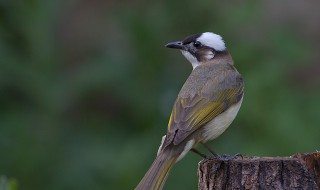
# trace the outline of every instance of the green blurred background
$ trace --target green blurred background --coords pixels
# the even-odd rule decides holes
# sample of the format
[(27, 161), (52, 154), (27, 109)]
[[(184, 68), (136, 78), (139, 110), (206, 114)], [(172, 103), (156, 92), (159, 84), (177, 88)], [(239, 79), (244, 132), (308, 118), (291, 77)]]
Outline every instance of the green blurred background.
[[(179, 40), (190, 34), (212, 31), (222, 35), (239, 71), (243, 75), (245, 83), (245, 98), (238, 116), (229, 129), (220, 138), (208, 144), (221, 154), (240, 153), (244, 155), (267, 156), (287, 156), (299, 152), (311, 152), (319, 149), (320, 119), (320, 2), (292, 0), (246, 1), (170, 1), (133, 1), (77, 0), (67, 1), (57, 0), (39, 1), (0, 0), (0, 175), (16, 181), (20, 190), (42, 190), (133, 189), (143, 176), (155, 157), (161, 138), (164, 134), (174, 100), (192, 68), (179, 52), (163, 48), (167, 42)], [(201, 158), (190, 152), (185, 158), (174, 167), (164, 189), (197, 189), (197, 165)]]

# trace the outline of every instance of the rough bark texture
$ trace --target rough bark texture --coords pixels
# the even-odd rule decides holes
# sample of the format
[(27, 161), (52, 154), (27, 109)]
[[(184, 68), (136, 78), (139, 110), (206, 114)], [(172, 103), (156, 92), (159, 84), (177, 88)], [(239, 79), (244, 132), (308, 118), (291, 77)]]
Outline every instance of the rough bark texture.
[(216, 158), (210, 159), (206, 159), (200, 162), (198, 170), (199, 182), (198, 186), (200, 190), (232, 190), (236, 189), (243, 190), (248, 189), (252, 190), (261, 189), (270, 189), (277, 190), (286, 189), (290, 190), (295, 189), (317, 190), (320, 189), (320, 152), (305, 154), (296, 154), (290, 157), (240, 157), (230, 160), (220, 160)]

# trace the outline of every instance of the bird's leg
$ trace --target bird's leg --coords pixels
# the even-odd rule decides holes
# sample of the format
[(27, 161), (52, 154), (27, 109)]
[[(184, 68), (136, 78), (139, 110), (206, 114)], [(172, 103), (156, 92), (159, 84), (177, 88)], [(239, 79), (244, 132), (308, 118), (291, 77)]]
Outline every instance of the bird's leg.
[(192, 148), (191, 151), (197, 154), (203, 158), (207, 159), (206, 158), (208, 157), (204, 154), (203, 154), (199, 151), (194, 148)]
[(216, 151), (214, 151), (206, 144), (201, 142), (202, 145), (210, 152), (211, 152), (211, 154), (215, 155), (213, 156), (217, 156), (219, 155), (214, 152)]

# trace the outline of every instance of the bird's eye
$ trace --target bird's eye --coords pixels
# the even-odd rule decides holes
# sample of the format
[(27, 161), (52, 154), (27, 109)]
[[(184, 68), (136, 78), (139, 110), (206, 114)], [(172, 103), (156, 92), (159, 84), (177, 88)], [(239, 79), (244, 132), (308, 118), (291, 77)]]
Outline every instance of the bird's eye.
[(202, 46), (203, 45), (199, 42), (197, 41), (193, 43), (194, 47), (198, 48)]

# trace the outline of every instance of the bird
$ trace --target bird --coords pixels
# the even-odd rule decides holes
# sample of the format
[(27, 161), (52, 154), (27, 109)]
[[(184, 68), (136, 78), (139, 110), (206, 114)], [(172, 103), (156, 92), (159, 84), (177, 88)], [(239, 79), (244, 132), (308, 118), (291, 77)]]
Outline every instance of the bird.
[(165, 45), (168, 48), (179, 49), (186, 59), (192, 64), (193, 70), (185, 82), (176, 99), (169, 119), (166, 135), (162, 137), (161, 144), (159, 148), (155, 159), (151, 166), (135, 189), (138, 190), (161, 190), (163, 187), (170, 171), (174, 164), (180, 160), (191, 150), (195, 150), (197, 145), (206, 143), (207, 141), (214, 140), (224, 132), (234, 120), (242, 104), (244, 93), (244, 83), (241, 75), (234, 66), (233, 60), (226, 47), (224, 41), (221, 36), (212, 32), (204, 32), (199, 34), (193, 34), (188, 36), (181, 41), (171, 42)]

